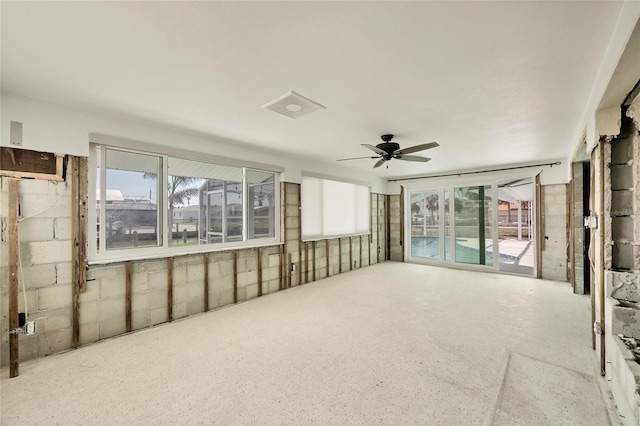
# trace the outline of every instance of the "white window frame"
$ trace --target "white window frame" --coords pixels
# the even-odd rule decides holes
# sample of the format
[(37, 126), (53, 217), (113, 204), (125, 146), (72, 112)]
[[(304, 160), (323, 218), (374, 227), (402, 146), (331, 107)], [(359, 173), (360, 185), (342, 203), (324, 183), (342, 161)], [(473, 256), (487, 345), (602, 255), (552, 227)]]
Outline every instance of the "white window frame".
[[(98, 134), (90, 134), (90, 145), (88, 175), (89, 190), (88, 195), (89, 208), (88, 217), (88, 259), (90, 264), (95, 264), (131, 260), (169, 257), (188, 254), (221, 251), (281, 244), (280, 233), (280, 184), (282, 177), (283, 168), (276, 166), (244, 161), (156, 145)], [(243, 182), (243, 241), (223, 243), (202, 244), (176, 247), (171, 245), (167, 236), (168, 218), (168, 161), (169, 157), (242, 168)], [(104, 224), (106, 219), (105, 208), (101, 206), (99, 223), (96, 212), (96, 200), (97, 146), (116, 149), (123, 151), (158, 156), (162, 158), (161, 176), (159, 180), (158, 208), (161, 212), (161, 222), (158, 226), (162, 244), (156, 247), (126, 248), (119, 250), (98, 250), (96, 232), (100, 232), (101, 240), (104, 240), (104, 229), (97, 230), (97, 223)], [(246, 189), (247, 185), (245, 177), (247, 169), (262, 171), (274, 174), (274, 237), (247, 239), (248, 214), (247, 209), (248, 203)], [(100, 176), (100, 194), (106, 194), (106, 163), (105, 156), (101, 155)]]

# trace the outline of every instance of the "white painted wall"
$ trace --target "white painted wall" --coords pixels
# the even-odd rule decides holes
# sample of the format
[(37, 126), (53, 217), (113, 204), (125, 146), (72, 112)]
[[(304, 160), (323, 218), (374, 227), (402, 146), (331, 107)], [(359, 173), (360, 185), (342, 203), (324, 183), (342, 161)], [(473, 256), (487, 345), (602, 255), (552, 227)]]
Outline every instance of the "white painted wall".
[(387, 193), (387, 181), (372, 174), (352, 170), (333, 164), (262, 149), (237, 141), (200, 134), (163, 126), (156, 123), (149, 123), (71, 108), (4, 92), (1, 95), (1, 134), (0, 145), (9, 146), (10, 121), (19, 121), (23, 123), (23, 149), (81, 156), (89, 156), (89, 133), (97, 133), (159, 145), (233, 158), (277, 166), (284, 167), (284, 180), (288, 182), (301, 183), (303, 172), (321, 173), (332, 177), (370, 183), (373, 192)]

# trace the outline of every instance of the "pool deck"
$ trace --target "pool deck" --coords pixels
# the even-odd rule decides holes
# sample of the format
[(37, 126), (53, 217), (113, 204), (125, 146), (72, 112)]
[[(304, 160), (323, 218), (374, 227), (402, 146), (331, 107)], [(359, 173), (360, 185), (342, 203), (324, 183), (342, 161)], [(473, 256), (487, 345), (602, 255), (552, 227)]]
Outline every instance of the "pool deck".
[[(523, 266), (534, 267), (534, 246), (533, 242), (527, 239), (520, 240), (514, 239), (499, 240), (499, 253), (505, 255), (512, 256), (517, 258), (516, 262), (503, 261), (500, 263), (509, 263)], [(456, 242), (460, 245), (477, 250), (478, 246), (478, 238), (458, 238)], [(487, 251), (492, 252), (493, 242), (490, 240), (486, 242), (486, 247)]]

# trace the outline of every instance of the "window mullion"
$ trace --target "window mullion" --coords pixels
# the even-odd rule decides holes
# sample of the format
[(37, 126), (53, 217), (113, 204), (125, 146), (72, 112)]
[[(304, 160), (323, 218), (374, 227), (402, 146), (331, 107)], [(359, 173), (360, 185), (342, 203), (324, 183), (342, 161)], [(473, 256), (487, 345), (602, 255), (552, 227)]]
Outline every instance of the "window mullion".
[(106, 150), (102, 145), (100, 148), (100, 192), (100, 229), (99, 233), (100, 237), (100, 253), (105, 253), (106, 249), (106, 179)]
[(160, 194), (157, 198), (159, 203), (162, 203), (158, 207), (158, 214), (161, 214), (161, 220), (158, 221), (159, 224), (158, 235), (160, 245), (165, 248), (169, 247), (172, 231), (168, 229), (169, 225), (169, 209), (168, 186), (168, 156), (164, 155), (161, 158), (162, 164), (161, 171), (161, 175), (159, 179), (159, 188)]
[(247, 241), (248, 237), (248, 208), (248, 192), (249, 188), (247, 180), (247, 170), (244, 166), (242, 169), (242, 225), (243, 223), (242, 232), (242, 241)]

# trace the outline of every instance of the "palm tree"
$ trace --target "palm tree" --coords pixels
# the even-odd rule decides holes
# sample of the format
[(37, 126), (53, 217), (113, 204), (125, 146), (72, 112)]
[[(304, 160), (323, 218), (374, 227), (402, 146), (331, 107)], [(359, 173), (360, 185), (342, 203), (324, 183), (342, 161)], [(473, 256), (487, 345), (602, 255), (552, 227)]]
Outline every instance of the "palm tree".
[[(167, 188), (168, 188), (168, 200), (169, 214), (168, 218), (169, 230), (172, 229), (173, 210), (181, 206), (185, 205), (190, 198), (197, 196), (199, 192), (199, 188), (190, 185), (200, 180), (199, 178), (180, 176), (169, 176)], [(156, 179), (157, 175), (154, 173), (144, 173), (144, 178), (149, 179)]]

